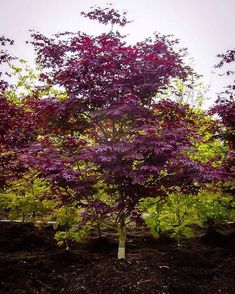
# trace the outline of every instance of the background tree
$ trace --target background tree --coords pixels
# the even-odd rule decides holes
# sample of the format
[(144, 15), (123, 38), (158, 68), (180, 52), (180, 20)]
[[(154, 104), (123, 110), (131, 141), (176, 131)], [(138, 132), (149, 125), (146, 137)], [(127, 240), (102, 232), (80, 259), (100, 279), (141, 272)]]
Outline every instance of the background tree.
[[(22, 148), (26, 146), (36, 139), (36, 137), (32, 115), (26, 108), (17, 106), (13, 103), (9, 102), (7, 93), (9, 86), (7, 82), (3, 78), (3, 74), (4, 73), (0, 72), (0, 107), (1, 111), (0, 112), (0, 189), (3, 189), (5, 187), (7, 180), (12, 179), (20, 175), (20, 173), (26, 170), (26, 166), (22, 161), (19, 156)], [(7, 62), (9, 62), (14, 58), (5, 50), (5, 46), (9, 45), (13, 45), (13, 41), (7, 38), (1, 36), (0, 41), (0, 65)]]
[[(0, 66), (4, 65), (3, 64), (8, 62), (12, 60), (13, 58), (9, 53), (7, 49), (5, 48), (8, 46), (10, 46), (14, 44), (14, 41), (10, 39), (5, 37), (6, 36), (0, 36)], [(0, 94), (4, 93), (4, 92), (8, 86), (8, 84), (5, 80), (3, 76), (3, 72), (1, 70), (0, 72)]]
[[(235, 187), (234, 183), (235, 173), (235, 81), (231, 85), (227, 86), (224, 91), (220, 93), (215, 105), (210, 112), (213, 114), (218, 114), (221, 120), (218, 123), (219, 128), (218, 130), (219, 134), (224, 141), (228, 143), (229, 151), (227, 155), (227, 159), (224, 166), (224, 171), (223, 175), (224, 179), (228, 182), (228, 187), (230, 191), (235, 196)], [(216, 66), (218, 68), (222, 68), (226, 66), (231, 66), (231, 63), (235, 63), (235, 49), (229, 50), (224, 54), (217, 55), (222, 59)], [(229, 69), (224, 73), (228, 76), (235, 73)]]

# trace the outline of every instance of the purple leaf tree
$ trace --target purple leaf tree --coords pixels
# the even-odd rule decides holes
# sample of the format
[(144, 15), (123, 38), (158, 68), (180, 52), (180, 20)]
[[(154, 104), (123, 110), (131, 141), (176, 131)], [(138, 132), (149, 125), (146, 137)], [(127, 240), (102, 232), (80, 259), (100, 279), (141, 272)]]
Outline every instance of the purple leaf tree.
[[(52, 87), (62, 88), (67, 92), (67, 98), (51, 97), (29, 99), (29, 105), (34, 111), (36, 123), (43, 139), (30, 151), (34, 156), (34, 162), (44, 175), (53, 181), (56, 187), (62, 187), (68, 192), (66, 197), (76, 198), (79, 204), (94, 208), (99, 216), (112, 218), (115, 222), (119, 236), (118, 258), (125, 258), (126, 223), (137, 216), (136, 206), (142, 197), (167, 197), (168, 193), (179, 189), (186, 194), (196, 193), (200, 186), (211, 180), (208, 167), (191, 160), (188, 155), (191, 147), (199, 138), (195, 115), (188, 105), (182, 105), (170, 100), (156, 101), (155, 95), (165, 89), (173, 78), (185, 80), (192, 70), (183, 63), (185, 50), (174, 49), (177, 42), (170, 37), (157, 34), (150, 38), (132, 45), (127, 43), (125, 37), (113, 29), (109, 32), (94, 37), (81, 32), (58, 34), (50, 38), (46, 37), (39, 33), (32, 33), (32, 40), (37, 56), (37, 61), (42, 69), (41, 80)], [(111, 8), (95, 8), (89, 12), (81, 14), (91, 19), (106, 24), (125, 26), (128, 22), (126, 15)], [(107, 193), (110, 200), (109, 204), (94, 200), (93, 196), (96, 192), (98, 183)]]
[[(235, 192), (234, 180), (235, 178), (235, 80), (230, 85), (226, 87), (224, 91), (220, 93), (218, 98), (214, 106), (211, 110), (211, 114), (216, 114), (220, 117), (220, 121), (218, 124), (219, 129), (218, 130), (220, 137), (227, 143), (229, 147), (229, 151), (227, 155), (227, 159), (224, 165), (224, 177), (225, 181), (229, 184), (229, 190), (234, 196)], [(214, 67), (219, 68), (223, 68), (227, 65), (228, 67), (235, 63), (235, 49), (231, 50), (227, 50), (227, 52), (223, 54), (217, 56), (222, 60)], [(228, 70), (224, 73), (228, 76), (233, 75), (235, 71)]]
[[(3, 77), (3, 74), (0, 70), (0, 189), (4, 189), (8, 181), (16, 178), (26, 170), (27, 168), (23, 161), (21, 160), (20, 155), (22, 148), (28, 147), (36, 138), (36, 136), (33, 119), (33, 115), (24, 106), (20, 107), (8, 101), (6, 92), (9, 86)], [(13, 58), (6, 49), (6, 45), (13, 45), (13, 41), (3, 36), (0, 39), (0, 65), (1, 65), (12, 60)]]

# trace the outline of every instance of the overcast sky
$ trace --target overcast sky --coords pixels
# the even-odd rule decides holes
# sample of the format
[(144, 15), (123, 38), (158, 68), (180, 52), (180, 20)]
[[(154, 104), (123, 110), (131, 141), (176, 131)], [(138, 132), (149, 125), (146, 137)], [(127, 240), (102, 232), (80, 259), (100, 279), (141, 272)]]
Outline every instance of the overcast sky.
[(104, 27), (95, 22), (85, 19), (79, 14), (82, 10), (86, 11), (93, 5), (103, 6), (107, 3), (113, 3), (115, 8), (122, 10), (127, 10), (130, 19), (135, 20), (131, 24), (127, 25), (123, 32), (130, 34), (129, 38), (130, 42), (134, 42), (139, 41), (157, 31), (163, 34), (174, 34), (176, 38), (180, 39), (180, 43), (182, 47), (187, 47), (190, 55), (195, 61), (195, 70), (204, 76), (203, 81), (211, 86), (211, 91), (207, 94), (211, 97), (211, 101), (216, 99), (215, 93), (222, 89), (224, 81), (216, 75), (211, 73), (214, 69), (213, 66), (217, 61), (216, 54), (224, 52), (235, 47), (235, 0), (111, 0), (107, 1), (101, 0), (0, 0), (0, 35), (4, 35), (15, 40), (14, 54), (32, 62), (33, 58), (32, 48), (24, 42), (29, 39), (29, 29), (35, 29), (45, 34), (49, 34), (66, 31), (71, 31), (75, 32), (79, 30), (92, 34), (96, 34), (103, 31)]

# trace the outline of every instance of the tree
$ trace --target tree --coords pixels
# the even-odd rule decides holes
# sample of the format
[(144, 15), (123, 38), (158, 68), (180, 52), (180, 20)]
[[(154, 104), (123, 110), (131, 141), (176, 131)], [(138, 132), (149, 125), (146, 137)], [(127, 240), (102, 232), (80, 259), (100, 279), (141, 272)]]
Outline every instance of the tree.
[[(13, 58), (8, 52), (5, 48), (5, 46), (12, 45), (14, 44), (14, 41), (10, 39), (5, 37), (6, 36), (0, 36), (0, 65), (1, 65), (12, 60)], [(3, 74), (0, 70), (0, 94), (4, 93), (4, 92), (8, 86), (8, 84), (3, 78)]]
[[(14, 179), (27, 169), (25, 165), (21, 159), (19, 155), (22, 148), (27, 146), (36, 139), (36, 135), (32, 118), (32, 114), (27, 108), (21, 107), (9, 102), (7, 98), (7, 92), (9, 85), (4, 79), (0, 79), (0, 110), (1, 108), (0, 117), (0, 189), (3, 189), (6, 185), (7, 180)], [(8, 50), (0, 49), (0, 64), (2, 64), (10, 61), (14, 58), (6, 51)], [(8, 44), (12, 45), (14, 42), (9, 39), (4, 37), (0, 37), (0, 43), (1, 49)], [(2, 73), (0, 71), (0, 77), (2, 77)]]
[[(219, 115), (220, 119), (218, 123), (219, 128), (218, 129), (219, 136), (228, 144), (229, 150), (224, 166), (224, 170), (223, 175), (225, 182), (229, 183), (230, 191), (234, 196), (235, 192), (234, 182), (235, 174), (235, 80), (233, 83), (226, 87), (225, 91), (221, 92), (214, 106), (211, 110), (211, 113)], [(224, 54), (217, 55), (221, 58), (219, 63), (215, 67), (220, 68), (235, 62), (235, 49), (229, 50)], [(226, 75), (234, 74), (234, 72), (230, 70), (226, 70)]]
[[(213, 179), (209, 172), (210, 166), (190, 160), (188, 153), (192, 145), (199, 139), (198, 128), (194, 119), (195, 114), (188, 105), (179, 104), (168, 99), (156, 101), (154, 97), (166, 88), (174, 77), (185, 80), (191, 69), (183, 64), (184, 50), (173, 49), (177, 42), (170, 37), (158, 35), (129, 46), (121, 34), (113, 31), (113, 25), (117, 24), (123, 26), (127, 24), (126, 14), (122, 14), (109, 7), (104, 9), (96, 8), (87, 13), (82, 13), (84, 16), (112, 26), (111, 31), (98, 36), (90, 36), (82, 32), (57, 34), (51, 39), (39, 33), (32, 33), (38, 63), (42, 69), (41, 81), (50, 86), (65, 89), (67, 94), (67, 98), (53, 97), (30, 97), (27, 105), (33, 109), (38, 130), (41, 139), (29, 149), (25, 159), (40, 170), (54, 185), (56, 191), (64, 201), (75, 201), (76, 205), (88, 208), (84, 218), (89, 218), (89, 208), (91, 208), (104, 218), (111, 218), (115, 221), (119, 235), (119, 243), (118, 258), (125, 258), (126, 225), (129, 220), (140, 220), (136, 206), (143, 197), (167, 197), (168, 193), (177, 190), (186, 193), (196, 193), (202, 184)], [(107, 195), (108, 199), (96, 199), (98, 189), (103, 189)]]

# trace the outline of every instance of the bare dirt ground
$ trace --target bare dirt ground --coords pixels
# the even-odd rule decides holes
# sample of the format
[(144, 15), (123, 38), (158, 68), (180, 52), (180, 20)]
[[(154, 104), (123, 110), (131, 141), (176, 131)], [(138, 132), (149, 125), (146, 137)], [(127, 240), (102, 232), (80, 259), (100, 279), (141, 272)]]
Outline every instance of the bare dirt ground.
[(235, 294), (235, 224), (223, 225), (207, 231), (199, 231), (202, 236), (189, 239), (183, 239), (181, 248), (169, 237), (162, 238), (157, 240), (140, 231), (129, 232), (127, 246), (127, 260), (116, 260), (117, 248), (117, 240), (114, 232), (105, 232), (104, 237), (99, 239), (94, 232), (82, 243), (73, 245), (71, 251), (66, 251), (58, 247), (53, 238), (54, 233), (52, 227), (37, 228), (29, 224), (5, 223), (0, 223), (0, 294), (23, 293), (31, 294), (38, 293), (87, 293), (91, 294), (102, 293), (106, 294), (125, 293), (177, 293), (182, 294), (186, 293)]

